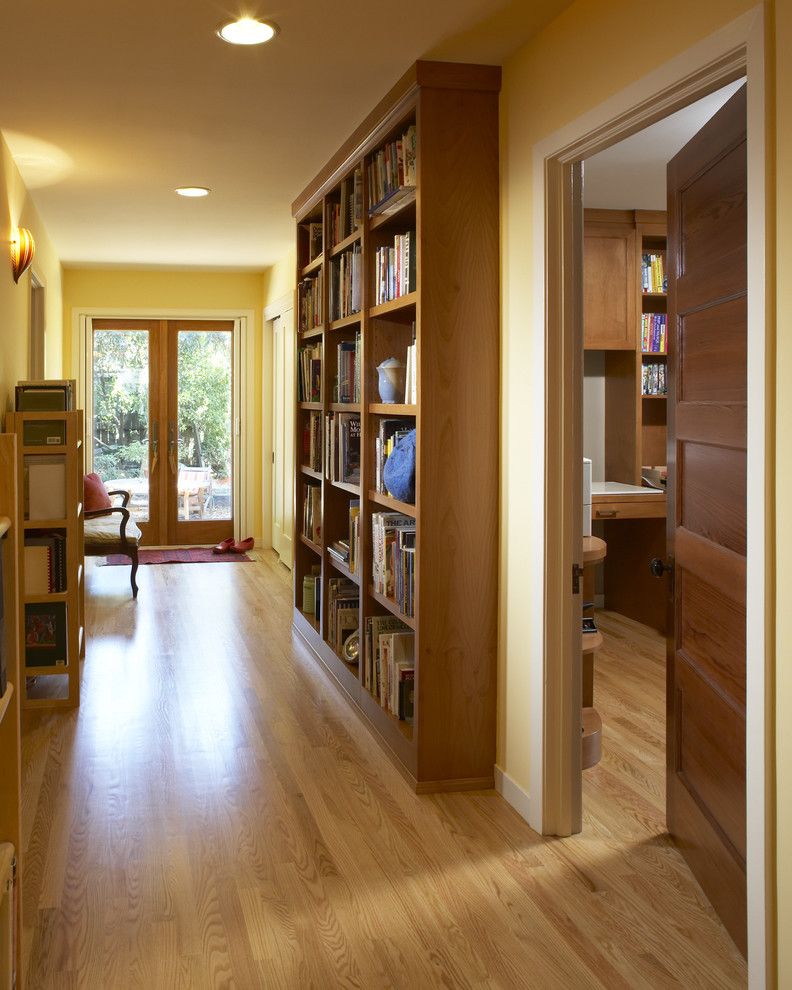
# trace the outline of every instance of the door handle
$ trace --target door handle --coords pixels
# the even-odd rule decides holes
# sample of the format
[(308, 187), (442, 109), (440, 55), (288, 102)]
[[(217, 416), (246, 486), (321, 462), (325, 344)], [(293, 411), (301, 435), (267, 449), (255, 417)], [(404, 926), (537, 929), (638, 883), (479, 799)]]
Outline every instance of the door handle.
[(158, 450), (159, 446), (158, 435), (158, 422), (154, 421), (151, 428), (151, 440), (152, 456), (150, 470), (150, 475), (154, 474), (158, 461)]
[(178, 466), (176, 454), (175, 424), (171, 422), (169, 425), (168, 453), (170, 467), (173, 474), (178, 474)]
[(656, 557), (649, 562), (649, 569), (654, 577), (661, 578), (665, 572), (671, 573), (673, 570), (673, 562), (667, 563), (660, 558)]

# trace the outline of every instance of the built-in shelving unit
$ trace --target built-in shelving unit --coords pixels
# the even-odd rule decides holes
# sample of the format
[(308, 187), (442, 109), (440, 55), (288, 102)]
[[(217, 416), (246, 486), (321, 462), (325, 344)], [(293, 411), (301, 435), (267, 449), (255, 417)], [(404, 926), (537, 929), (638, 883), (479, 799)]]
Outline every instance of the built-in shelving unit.
[[(24, 521), (17, 548), (19, 584), (18, 629), (20, 662), (25, 670), (20, 699), (22, 708), (50, 708), (77, 707), (80, 694), (80, 661), (85, 653), (84, 613), (83, 496), (83, 411), (55, 412), (9, 412), (6, 417), (6, 428), (17, 436), (17, 472), (24, 483), (18, 486), (18, 517)], [(64, 444), (48, 445), (41, 427), (49, 425), (66, 440)], [(46, 514), (44, 492), (59, 506), (57, 513)], [(42, 443), (22, 443), (30, 432), (41, 436)]]
[[(499, 285), (498, 118), (499, 67), (417, 62), (292, 205), (297, 224), (298, 348), (322, 343), (321, 403), (296, 402), (295, 520), (312, 522), (295, 543), (294, 626), (366, 719), (409, 782), (420, 791), (488, 787), (494, 783), (498, 564)], [(398, 717), (372, 684), (367, 670), (366, 635), (368, 620), (386, 623), (392, 617), (414, 636), (414, 687), (411, 706)], [(414, 531), (414, 586), (407, 615), (396, 600), (375, 588), (372, 517), (382, 512), (399, 513)], [(380, 428), (390, 419), (416, 429), (415, 503), (409, 503), (378, 489), (376, 459)], [(327, 462), (328, 418), (346, 423), (346, 414), (360, 417), (360, 483), (335, 479)], [(378, 365), (392, 356), (404, 363), (413, 342), (417, 380), (416, 401), (383, 402), (378, 390)], [(342, 581), (350, 609), (357, 607), (358, 658), (344, 655), (330, 622), (330, 599)], [(356, 342), (359, 402), (337, 402), (341, 342)], [(383, 191), (374, 168), (398, 143), (405, 174), (416, 179)], [(306, 469), (310, 415), (321, 409), (323, 416), (323, 470)], [(360, 502), (355, 570), (330, 550), (351, 539), (351, 514)], [(305, 585), (319, 609), (303, 611)], [(339, 278), (351, 275), (339, 307)], [(327, 322), (339, 308), (347, 314)]]
[(18, 618), (19, 585), (17, 544), (20, 539), (16, 437), (12, 434), (0, 434), (0, 553), (2, 557), (2, 593), (3, 635), (2, 648), (7, 674), (7, 684), (0, 698), (0, 843), (11, 843), (15, 849), (17, 889), (13, 898), (16, 912), (15, 924), (16, 942), (14, 948), (17, 988), (24, 986), (21, 962), (22, 901), (21, 890), (21, 734), (20, 685), (23, 678), (19, 654)]
[(665, 292), (644, 291), (642, 284), (642, 256), (651, 255), (666, 259), (666, 214), (659, 211), (624, 211), (587, 209), (585, 213), (584, 298), (584, 345), (587, 351), (602, 351), (605, 386), (605, 479), (640, 485), (643, 465), (664, 465), (666, 461), (666, 394), (645, 395), (642, 383), (645, 367), (656, 366), (666, 370), (667, 348), (654, 352), (642, 348), (643, 316), (667, 317), (667, 297)]

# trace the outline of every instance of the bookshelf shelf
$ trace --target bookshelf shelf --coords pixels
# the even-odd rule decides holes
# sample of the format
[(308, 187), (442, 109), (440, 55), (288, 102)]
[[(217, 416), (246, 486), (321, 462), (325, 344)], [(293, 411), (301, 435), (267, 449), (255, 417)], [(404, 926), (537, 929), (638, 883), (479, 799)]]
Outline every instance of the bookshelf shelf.
[(667, 394), (656, 394), (658, 395), (650, 394), (644, 394), (640, 397), (645, 400), (667, 400)]
[(358, 312), (346, 317), (329, 322), (328, 329), (331, 331), (341, 330), (349, 327), (358, 326), (362, 320), (362, 312)]
[(306, 411), (323, 411), (323, 404), (320, 402), (299, 402), (299, 408)]
[(331, 258), (340, 255), (345, 250), (361, 241), (362, 235), (362, 229), (358, 227), (358, 229), (333, 246), (329, 253)]
[(410, 404), (382, 403), (369, 403), (368, 408), (369, 413), (375, 415), (398, 416), (417, 416), (417, 406)]
[[(312, 532), (319, 511), (321, 538), (295, 540), (294, 627), (364, 718), (415, 791), (492, 787), (494, 782), (498, 579), (497, 541), (469, 537), (498, 529), (499, 325), (498, 67), (418, 61), (293, 203), (297, 240), (296, 280), (305, 279), (306, 244), (323, 241), (323, 260), (300, 290), (308, 313), (347, 312), (351, 300), (361, 311), (322, 327), (321, 412), (333, 416), (334, 459), (360, 458), (360, 485), (330, 481), (328, 419), (321, 422), (325, 465), (321, 479), (303, 471), (305, 438), (316, 455), (316, 420), (309, 424), (301, 403), (295, 410), (295, 517), (303, 508), (303, 532)], [(376, 493), (382, 461), (400, 433), (416, 427), (415, 506)], [(392, 356), (409, 365), (416, 403), (380, 403), (378, 366)], [(401, 602), (412, 596), (416, 618), (402, 616), (397, 601), (373, 591), (387, 546), (392, 548), (394, 582)], [(335, 636), (347, 635), (357, 620), (361, 662), (352, 669), (335, 653)], [(392, 706), (413, 717), (413, 723), (392, 714), (366, 685), (374, 670), (387, 672)], [(304, 578), (318, 580), (321, 623), (302, 614)], [(354, 374), (360, 402), (332, 403), (339, 384), (341, 354), (345, 375)], [(330, 555), (329, 546), (348, 537), (355, 549), (356, 573)], [(461, 490), (456, 465), (475, 450), (478, 469)], [(419, 289), (377, 306), (398, 284)], [(359, 217), (362, 225), (331, 247), (335, 231), (349, 232)], [(464, 205), (444, 192), (450, 187), (464, 192)], [(403, 188), (388, 189), (395, 174)], [(382, 647), (382, 667), (374, 654)]]
[(411, 309), (416, 306), (418, 294), (417, 292), (412, 292), (389, 301), (369, 308), (368, 314), (370, 318), (384, 317), (398, 312)]
[(370, 585), (368, 589), (369, 594), (377, 603), (381, 605), (412, 629), (416, 628), (415, 618), (404, 615), (398, 607), (397, 603), (393, 600), (375, 591), (374, 587)]
[[(39, 507), (43, 510), (65, 508), (65, 518), (24, 519), (18, 550), (18, 569), (20, 589), (30, 586), (36, 588), (35, 593), (20, 593), (19, 598), (18, 630), (20, 666), (25, 676), (20, 682), (21, 708), (63, 708), (79, 706), (80, 684), (80, 660), (85, 653), (83, 557), (83, 412), (79, 411), (39, 413), (17, 412), (7, 414), (7, 427), (17, 437), (17, 473), (21, 478), (27, 469), (29, 474), (28, 492), (19, 492), (19, 516), (24, 517), (28, 497), (32, 508), (36, 459), (54, 457), (62, 463), (62, 499), (42, 505), (42, 495), (59, 489), (58, 481), (44, 480), (38, 482)], [(54, 447), (22, 445), (27, 423), (44, 420), (60, 422), (65, 441), (59, 454)], [(28, 678), (58, 675), (64, 678), (66, 695), (38, 695)], [(46, 591), (48, 571), (52, 588), (56, 574), (62, 582), (63, 591)], [(29, 628), (49, 641), (43, 650), (40, 639), (29, 642)], [(37, 569), (25, 575), (34, 546), (43, 557), (31, 556)], [(55, 531), (56, 535), (44, 534), (45, 543), (30, 534), (36, 531)], [(40, 664), (41, 659), (61, 661), (56, 663)]]
[(386, 494), (370, 490), (367, 495), (370, 501), (391, 511), (410, 516), (416, 519), (418, 518), (417, 510), (415, 505), (398, 500)]
[(313, 552), (321, 557), (322, 553), (322, 548), (307, 537), (301, 533), (300, 536), (300, 541)]
[(356, 584), (360, 586), (360, 577), (358, 573), (351, 572), (342, 562), (335, 559), (332, 554), (328, 554), (328, 560), (331, 566), (343, 576), (352, 581)]
[(582, 652), (585, 653), (593, 652), (598, 650), (602, 647), (603, 641), (602, 634), (599, 631), (595, 632), (582, 634)]
[(324, 255), (320, 254), (302, 269), (301, 273), (302, 277), (307, 277), (320, 270), (324, 261)]
[(9, 710), (14, 691), (13, 682), (7, 682), (5, 693), (0, 698), (0, 722), (1, 724), (6, 714)]
[(301, 465), (300, 468), (301, 473), (315, 480), (320, 481), (322, 480), (322, 476), (321, 472), (312, 469), (304, 465)]
[(299, 336), (302, 340), (307, 340), (322, 336), (325, 331), (325, 324), (320, 325), (306, 330), (300, 331)]
[(36, 455), (44, 453), (49, 455), (64, 454), (68, 453), (68, 448), (63, 445), (30, 445), (22, 447), (22, 453), (25, 455)]
[(7, 516), (0, 516), (0, 538), (4, 537), (9, 530), (11, 529), (12, 523), (11, 519)]
[(356, 496), (360, 496), (360, 486), (343, 482), (335, 481), (331, 481), (330, 484), (333, 488), (343, 491)]
[(405, 189), (404, 194), (397, 205), (391, 208), (389, 212), (376, 213), (370, 217), (369, 229), (373, 231), (385, 227), (404, 224), (406, 220), (415, 214), (417, 195), (417, 189), (409, 190)]

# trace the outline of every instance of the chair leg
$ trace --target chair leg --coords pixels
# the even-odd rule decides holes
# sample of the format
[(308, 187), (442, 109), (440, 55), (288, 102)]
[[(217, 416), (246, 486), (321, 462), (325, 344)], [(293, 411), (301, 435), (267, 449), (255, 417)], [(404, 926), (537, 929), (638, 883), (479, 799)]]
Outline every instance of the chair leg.
[(136, 580), (136, 575), (139, 563), (138, 556), (138, 551), (136, 546), (130, 553), (132, 563), (131, 572), (131, 587), (132, 585), (133, 598), (136, 599), (138, 594), (138, 586)]

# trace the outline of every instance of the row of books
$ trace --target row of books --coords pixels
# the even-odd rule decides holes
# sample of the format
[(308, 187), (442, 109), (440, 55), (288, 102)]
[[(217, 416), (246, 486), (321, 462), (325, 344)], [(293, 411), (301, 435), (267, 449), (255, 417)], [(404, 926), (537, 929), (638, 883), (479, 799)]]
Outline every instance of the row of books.
[(663, 314), (642, 314), (641, 333), (641, 349), (643, 353), (658, 353), (663, 354), (667, 353), (667, 316)]
[(393, 246), (384, 246), (377, 249), (375, 255), (375, 306), (408, 294), (416, 290), (416, 235), (414, 230), (395, 235)]
[(341, 341), (337, 346), (337, 374), (334, 389), (334, 401), (341, 403), (359, 403), (361, 399), (360, 371), (361, 363), (361, 333), (357, 331), (354, 340)]
[(322, 309), (322, 298), (323, 278), (321, 269), (316, 276), (304, 278), (298, 285), (298, 326), (300, 331), (304, 332), (320, 326), (323, 322)]
[(417, 347), (415, 333), (415, 323), (413, 323), (412, 343), (408, 345), (407, 352), (405, 384), (405, 404), (417, 404), (418, 379), (417, 360)]
[(360, 245), (356, 244), (349, 250), (344, 252), (337, 258), (331, 260), (329, 272), (329, 308), (331, 321), (345, 318), (361, 311), (362, 302), (362, 254)]
[(302, 611), (308, 615), (312, 616), (318, 621), (320, 616), (321, 608), (321, 565), (315, 563), (312, 567), (311, 574), (303, 576), (303, 592)]
[(303, 425), (303, 464), (311, 470), (321, 473), (322, 467), (322, 413), (312, 411), (305, 419)]
[(355, 583), (345, 578), (330, 578), (328, 582), (327, 595), (327, 633), (325, 638), (330, 646), (339, 654), (347, 638), (353, 633), (358, 632), (359, 622), (359, 588)]
[(647, 293), (667, 293), (667, 277), (665, 273), (665, 259), (663, 254), (649, 253), (643, 253), (641, 263), (642, 292)]
[(404, 615), (410, 616), (414, 615), (414, 585), (416, 524), (414, 518), (393, 512), (378, 512), (372, 514), (372, 582), (375, 591), (395, 602)]
[(646, 364), (642, 366), (642, 379), (641, 392), (643, 396), (660, 395), (667, 395), (667, 367), (665, 363), (651, 364)]
[(57, 666), (62, 667), (68, 666), (67, 623), (67, 604), (62, 601), (25, 604), (25, 663), (27, 667)]
[(381, 705), (401, 720), (412, 721), (414, 716), (415, 658), (415, 633), (395, 616), (371, 616), (366, 620), (363, 675), (364, 685), (377, 699)]
[(298, 402), (321, 402), (322, 347), (321, 343), (312, 344), (298, 348), (297, 377)]
[(303, 509), (302, 532), (308, 539), (317, 544), (321, 542), (322, 525), (321, 502), (321, 489), (319, 485), (305, 483), (303, 497)]
[(24, 569), (25, 595), (40, 595), (65, 592), (67, 588), (66, 571), (66, 534), (56, 531), (43, 531), (39, 533), (27, 533), (25, 537), (24, 554), (25, 564)]
[(401, 137), (387, 144), (373, 155), (368, 165), (367, 172), (370, 206), (369, 211), (370, 215), (386, 212), (385, 207), (393, 205), (392, 200), (405, 188), (411, 191), (417, 185), (416, 157), (417, 145), (417, 135), (415, 125), (411, 125)]
[(325, 447), (325, 462), (328, 467), (328, 476), (331, 481), (360, 485), (361, 449), (361, 417), (355, 413), (329, 413), (326, 418)]
[(360, 499), (351, 499), (349, 503), (349, 537), (333, 541), (328, 548), (328, 552), (333, 559), (347, 567), (352, 573), (356, 572), (359, 566), (359, 533), (360, 511)]
[(334, 246), (350, 235), (362, 225), (363, 213), (363, 178), (362, 169), (358, 168), (352, 175), (341, 183), (339, 201), (331, 204), (328, 218), (330, 227), (330, 243)]

